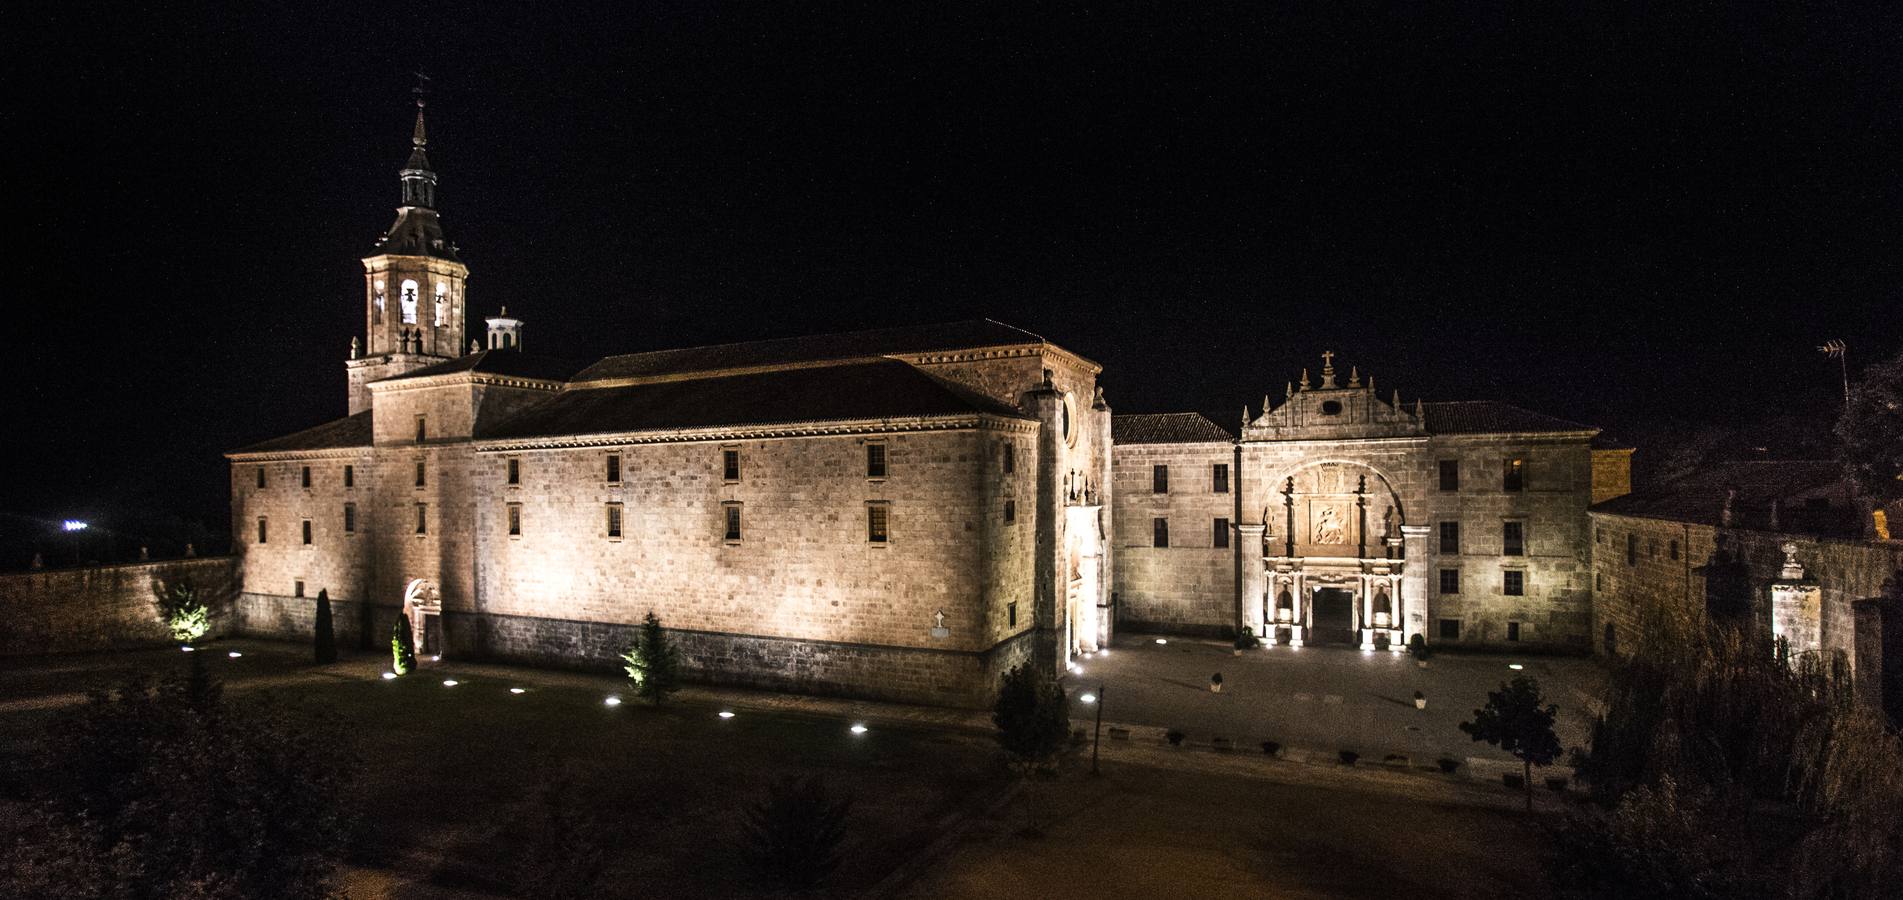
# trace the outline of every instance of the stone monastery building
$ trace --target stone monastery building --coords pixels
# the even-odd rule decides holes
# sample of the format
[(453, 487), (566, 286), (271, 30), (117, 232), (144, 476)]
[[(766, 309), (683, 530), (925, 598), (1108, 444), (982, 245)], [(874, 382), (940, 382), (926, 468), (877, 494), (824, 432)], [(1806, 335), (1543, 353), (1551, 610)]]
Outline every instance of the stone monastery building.
[(364, 334), (347, 359), (348, 416), (230, 453), (234, 534), (242, 570), (237, 629), (257, 635), (309, 635), (318, 590), (329, 592), (341, 638), (383, 644), (397, 616), (410, 617), (423, 654), (610, 668), (651, 609), (678, 639), (690, 677), (768, 687), (960, 705), (984, 704), (1003, 670), (1028, 660), (1055, 673), (1123, 626), (1231, 635), (1244, 626), (1275, 641), (1399, 649), (1412, 635), (1465, 644), (1522, 642), (1585, 650), (1591, 623), (1587, 505), (1617, 480), (1623, 456), (1595, 456), (1595, 429), (1495, 403), (1404, 404), (1325, 361), (1318, 385), (1306, 376), (1233, 435), (1197, 414), (1112, 417), (1097, 381), (1101, 366), (1038, 335), (989, 320), (628, 354), (579, 366), (526, 351), (521, 320), (498, 314), (479, 339), (465, 333), (468, 271), (441, 228), (420, 103), (396, 221), (364, 261)]

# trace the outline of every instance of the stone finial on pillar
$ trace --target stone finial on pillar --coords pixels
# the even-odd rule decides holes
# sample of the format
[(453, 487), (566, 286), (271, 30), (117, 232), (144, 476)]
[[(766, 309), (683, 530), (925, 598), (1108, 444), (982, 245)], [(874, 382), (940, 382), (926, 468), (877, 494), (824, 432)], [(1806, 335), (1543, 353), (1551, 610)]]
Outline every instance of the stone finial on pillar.
[(1293, 382), (1286, 382), (1285, 399), (1292, 399), (1295, 392)]
[(1108, 408), (1104, 395), (1103, 387), (1100, 384), (1095, 386), (1093, 396), (1092, 409), (1103, 410)]
[(361, 358), (362, 352), (361, 339), (353, 335), (350, 345), (349, 358), (353, 360)]
[(481, 352), (482, 347), (479, 340), (472, 338), (470, 343), (469, 352), (471, 355)]
[(1724, 500), (1720, 513), (1720, 520), (1719, 524), (1723, 527), (1732, 527), (1735, 521), (1736, 509), (1736, 504), (1739, 494), (1739, 489), (1735, 486), (1727, 486)]
[(1332, 364), (1333, 351), (1325, 351), (1322, 355), (1324, 363), (1321, 373), (1322, 378), (1320, 388), (1336, 388), (1335, 374)]
[(1300, 383), (1302, 392), (1311, 389), (1311, 381), (1308, 369), (1303, 368)]
[(1414, 408), (1414, 414), (1416, 418), (1424, 420), (1424, 406), (1421, 400), (1417, 398)]
[(1805, 568), (1796, 558), (1796, 554), (1799, 548), (1795, 542), (1786, 542), (1780, 547), (1785, 556), (1780, 571), (1780, 578), (1795, 580), (1805, 578)]
[(1351, 388), (1358, 388), (1361, 386), (1358, 371), (1358, 366), (1351, 366), (1351, 373), (1348, 386)]
[(1375, 395), (1375, 377), (1371, 374), (1367, 381), (1367, 391), (1371, 396)]
[(1250, 420), (1249, 410), (1245, 403), (1241, 409), (1240, 425), (1243, 429), (1248, 427)]
[(187, 543), (185, 546), (184, 556), (187, 558), (191, 558), (195, 557), (195, 546), (191, 543)]
[(45, 562), (42, 553), (36, 552), (32, 559), (31, 568), (37, 570), (45, 568)]
[(139, 549), (139, 561), (149, 561), (150, 557), (149, 552), (149, 547), (142, 545)]

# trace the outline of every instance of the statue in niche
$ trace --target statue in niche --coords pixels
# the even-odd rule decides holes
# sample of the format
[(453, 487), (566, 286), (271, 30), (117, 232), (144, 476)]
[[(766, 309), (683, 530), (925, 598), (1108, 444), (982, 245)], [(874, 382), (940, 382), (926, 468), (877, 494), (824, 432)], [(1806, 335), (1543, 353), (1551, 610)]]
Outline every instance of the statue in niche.
[(1337, 509), (1333, 506), (1322, 506), (1318, 512), (1314, 535), (1315, 543), (1325, 545), (1337, 545), (1345, 543), (1344, 536), (1344, 524)]
[(1394, 523), (1394, 507), (1390, 505), (1386, 507), (1383, 516), (1383, 534), (1384, 538), (1392, 540), (1395, 536)]

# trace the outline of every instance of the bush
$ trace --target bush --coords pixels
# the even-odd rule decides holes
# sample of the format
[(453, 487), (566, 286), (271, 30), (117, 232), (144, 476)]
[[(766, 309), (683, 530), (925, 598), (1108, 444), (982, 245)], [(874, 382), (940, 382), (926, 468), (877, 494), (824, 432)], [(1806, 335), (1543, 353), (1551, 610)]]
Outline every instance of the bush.
[(395, 625), (391, 644), (393, 657), (392, 671), (399, 675), (405, 675), (414, 670), (416, 666), (416, 658), (413, 634), (408, 615), (399, 615)]
[(1166, 740), (1173, 746), (1180, 746), (1186, 737), (1185, 733), (1179, 730), (1172, 729), (1166, 733)]
[(650, 610), (646, 615), (637, 643), (623, 656), (624, 668), (634, 685), (637, 693), (657, 704), (679, 689), (679, 657), (656, 615)]
[(1430, 658), (1433, 652), (1421, 633), (1415, 633), (1409, 638), (1408, 645), (1409, 652), (1417, 659), (1424, 661)]
[(204, 637), (210, 631), (209, 610), (197, 587), (189, 581), (180, 581), (159, 588), (159, 605), (161, 616), (173, 639), (183, 643), (194, 642)]
[(1454, 774), (1458, 769), (1461, 764), (1459, 760), (1451, 758), (1442, 758), (1436, 761), (1440, 771), (1446, 774)]
[(1260, 641), (1250, 627), (1244, 626), (1234, 641), (1234, 649), (1243, 650), (1253, 649), (1260, 646)]
[(321, 664), (335, 663), (338, 658), (334, 632), (332, 608), (326, 590), (320, 590), (317, 596), (314, 625), (314, 658), (316, 663)]
[(1359, 756), (1358, 752), (1350, 750), (1339, 750), (1338, 755), (1340, 763), (1347, 766), (1353, 766), (1357, 763)]
[(1070, 731), (1068, 700), (1060, 685), (1029, 664), (1014, 667), (1003, 675), (992, 718), (997, 729), (996, 739), (1017, 766), (1026, 772), (1046, 770), (1053, 767), (1058, 753)]
[(1274, 756), (1278, 755), (1281, 748), (1279, 742), (1273, 741), (1262, 741), (1261, 747), (1265, 755)]
[(820, 887), (839, 865), (840, 849), (847, 832), (846, 822), (851, 806), (850, 798), (832, 799), (819, 776), (796, 777), (788, 775), (771, 785), (765, 797), (745, 813), (740, 851), (757, 877), (771, 886), (792, 890), (810, 890)]

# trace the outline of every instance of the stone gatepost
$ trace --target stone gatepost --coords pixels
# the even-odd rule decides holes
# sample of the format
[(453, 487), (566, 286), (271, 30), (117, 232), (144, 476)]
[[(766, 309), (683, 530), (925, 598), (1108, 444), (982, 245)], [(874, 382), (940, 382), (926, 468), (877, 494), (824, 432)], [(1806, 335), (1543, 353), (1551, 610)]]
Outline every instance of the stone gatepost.
[(1781, 545), (1785, 558), (1778, 577), (1769, 586), (1771, 606), (1771, 628), (1773, 636), (1785, 644), (1792, 660), (1805, 653), (1814, 652), (1821, 648), (1821, 590), (1816, 580), (1806, 575), (1804, 566), (1795, 558), (1799, 546), (1792, 541)]
[(1237, 528), (1237, 552), (1240, 558), (1241, 572), (1240, 621), (1237, 627), (1248, 627), (1262, 637), (1265, 645), (1272, 645), (1275, 641), (1274, 627), (1269, 623), (1268, 588), (1262, 548), (1265, 527), (1260, 524), (1239, 524)]

